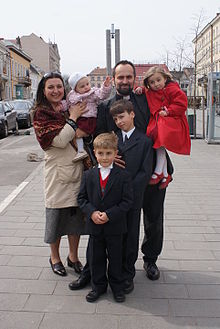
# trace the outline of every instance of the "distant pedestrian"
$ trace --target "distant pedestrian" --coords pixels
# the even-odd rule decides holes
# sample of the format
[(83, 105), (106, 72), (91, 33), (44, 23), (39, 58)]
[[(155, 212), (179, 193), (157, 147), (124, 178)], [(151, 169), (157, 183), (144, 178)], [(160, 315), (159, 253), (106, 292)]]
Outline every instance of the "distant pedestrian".
[[(156, 149), (156, 165), (149, 184), (154, 186), (160, 182), (159, 189), (163, 189), (167, 187), (172, 178), (172, 177), (167, 171), (167, 162), (165, 149), (178, 154), (186, 155), (190, 154), (191, 143), (190, 139), (189, 128), (186, 116), (187, 104), (187, 96), (180, 88), (178, 84), (172, 80), (172, 75), (159, 66), (155, 66), (148, 70), (144, 78), (145, 92), (150, 112), (150, 120), (147, 129), (147, 135), (153, 138), (154, 143), (153, 147)], [(140, 91), (139, 87), (136, 92)]]
[(36, 105), (33, 116), (33, 124), (37, 139), (41, 147), (45, 152), (45, 172), (44, 170), (46, 215), (45, 242), (50, 244), (51, 253), (49, 260), (53, 273), (63, 276), (67, 274), (60, 257), (59, 249), (61, 237), (67, 234), (69, 245), (69, 254), (67, 258), (67, 262), (68, 266), (74, 268), (75, 272), (81, 273), (82, 265), (78, 258), (78, 247), (80, 235), (84, 233), (84, 217), (78, 206), (77, 200), (83, 169), (83, 163), (79, 160), (76, 164), (73, 161), (77, 152), (72, 145), (72, 141), (76, 133), (77, 126), (76, 121), (79, 116), (82, 115), (85, 109), (85, 104), (82, 103), (69, 108), (69, 118), (66, 119), (61, 102), (65, 97), (64, 83), (60, 73), (47, 73), (41, 80), (38, 86), (36, 101)]
[(77, 121), (78, 128), (77, 134), (78, 138), (76, 140), (78, 151), (74, 161), (80, 160), (88, 156), (88, 155), (84, 149), (83, 141), (82, 137), (86, 137), (94, 134), (96, 127), (97, 107), (100, 103), (102, 101), (106, 99), (110, 96), (112, 86), (110, 77), (107, 77), (101, 87), (102, 88), (91, 87), (90, 81), (87, 75), (80, 73), (75, 73), (69, 77), (68, 81), (70, 86), (72, 90), (70, 92), (67, 96), (67, 103), (70, 105), (74, 105), (78, 103), (83, 101), (87, 104), (85, 113), (83, 113), (81, 117), (79, 117)]

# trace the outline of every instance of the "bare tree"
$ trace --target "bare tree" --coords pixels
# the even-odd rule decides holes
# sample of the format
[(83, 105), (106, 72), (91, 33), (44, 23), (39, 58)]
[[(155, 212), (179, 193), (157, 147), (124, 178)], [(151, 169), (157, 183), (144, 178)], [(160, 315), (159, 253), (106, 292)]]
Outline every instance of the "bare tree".
[(194, 53), (193, 58), (194, 70), (193, 89), (193, 133), (195, 139), (196, 137), (196, 108), (197, 88), (197, 73), (199, 61), (197, 56), (200, 49), (198, 49), (198, 36), (206, 19), (204, 15), (204, 11), (202, 8), (199, 14), (197, 14), (193, 15), (192, 20), (193, 18), (194, 24), (192, 28), (192, 32), (194, 37)]

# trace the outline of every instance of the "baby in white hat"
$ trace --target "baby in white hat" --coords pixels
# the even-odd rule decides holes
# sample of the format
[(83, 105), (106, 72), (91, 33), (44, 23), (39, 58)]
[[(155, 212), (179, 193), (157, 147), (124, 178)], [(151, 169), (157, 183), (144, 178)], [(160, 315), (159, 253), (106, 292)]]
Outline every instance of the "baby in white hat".
[[(111, 82), (111, 78), (107, 76), (104, 82), (100, 88), (91, 87), (90, 81), (86, 74), (80, 73), (75, 73), (69, 77), (68, 81), (70, 86), (72, 90), (70, 92), (67, 97), (67, 101), (69, 106), (83, 101), (87, 104), (86, 108), (86, 112), (77, 120), (77, 124), (82, 136), (85, 137), (89, 135), (93, 135), (96, 129), (97, 107), (100, 102), (106, 99), (110, 96), (112, 87)], [(78, 152), (74, 160), (76, 161), (81, 160), (87, 156), (88, 156), (84, 149), (83, 142), (83, 138), (77, 138), (76, 140)]]

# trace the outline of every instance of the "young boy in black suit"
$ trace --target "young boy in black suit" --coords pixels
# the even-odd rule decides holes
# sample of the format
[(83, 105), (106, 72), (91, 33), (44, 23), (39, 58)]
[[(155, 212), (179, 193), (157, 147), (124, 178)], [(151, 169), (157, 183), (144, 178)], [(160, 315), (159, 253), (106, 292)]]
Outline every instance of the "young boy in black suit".
[[(131, 178), (127, 171), (117, 166), (113, 162), (117, 153), (117, 145), (118, 137), (113, 133), (104, 133), (96, 137), (94, 141), (94, 152), (97, 159), (98, 165), (84, 173), (78, 198), (78, 203), (80, 208), (86, 215), (86, 220), (87, 230), (90, 235), (89, 262), (91, 277), (92, 291), (90, 291), (86, 297), (87, 302), (93, 302), (99, 298), (99, 296), (105, 293), (107, 289), (108, 281), (113, 293), (114, 299), (118, 302), (123, 302), (125, 299), (124, 290), (124, 282), (122, 274), (122, 256), (123, 236), (127, 229), (126, 213), (131, 208), (133, 201), (133, 194)], [(108, 280), (106, 274), (106, 268), (108, 273)], [(107, 258), (108, 260), (108, 270), (107, 267)]]
[(114, 102), (110, 109), (110, 112), (117, 126), (120, 130), (117, 132), (118, 138), (118, 146), (119, 154), (125, 162), (125, 168), (130, 174), (132, 178), (134, 197), (134, 201), (132, 206), (127, 215), (127, 232), (124, 237), (123, 246), (123, 275), (125, 282), (124, 293), (130, 293), (134, 288), (133, 280), (135, 275), (135, 263), (138, 257), (140, 224), (140, 217), (144, 192), (151, 176), (153, 168), (153, 156), (152, 141), (144, 134), (134, 127), (134, 119), (135, 115), (133, 105), (129, 100), (120, 100), (118, 101)]

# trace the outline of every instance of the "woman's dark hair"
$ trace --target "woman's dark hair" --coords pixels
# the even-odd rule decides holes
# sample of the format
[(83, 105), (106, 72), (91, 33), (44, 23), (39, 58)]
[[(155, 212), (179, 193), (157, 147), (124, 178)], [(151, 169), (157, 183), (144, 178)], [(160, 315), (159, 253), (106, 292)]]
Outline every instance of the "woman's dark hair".
[[(62, 81), (63, 87), (64, 87), (64, 81), (60, 73), (56, 72), (49, 72), (51, 73), (47, 73), (43, 76), (38, 85), (38, 87), (36, 95), (36, 106), (41, 106), (43, 105), (48, 106), (49, 104), (46, 98), (45, 99), (44, 91), (45, 85), (47, 80), (54, 78), (58, 78)], [(64, 90), (64, 95), (63, 99), (67, 98), (66, 97), (65, 87)]]

